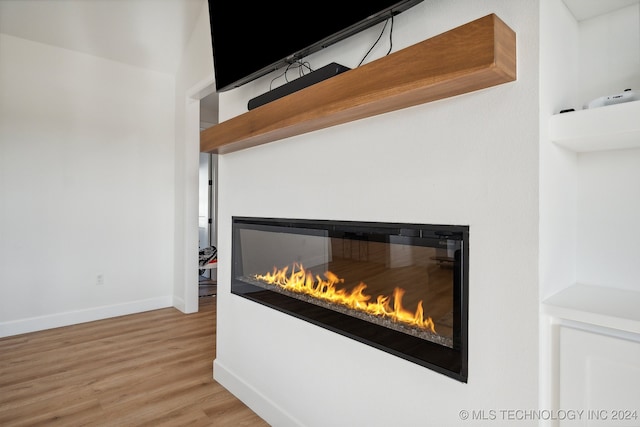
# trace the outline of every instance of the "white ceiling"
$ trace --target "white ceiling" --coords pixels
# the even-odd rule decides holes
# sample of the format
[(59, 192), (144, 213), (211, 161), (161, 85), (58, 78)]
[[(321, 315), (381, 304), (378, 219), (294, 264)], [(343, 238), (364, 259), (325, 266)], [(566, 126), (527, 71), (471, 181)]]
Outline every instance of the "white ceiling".
[(564, 2), (571, 11), (576, 20), (580, 21), (594, 17), (615, 10), (620, 9), (629, 5), (640, 2), (638, 0), (564, 0)]
[(167, 73), (174, 73), (179, 65), (181, 55), (206, 0), (0, 0), (0, 32), (22, 38), (89, 54), (136, 66)]

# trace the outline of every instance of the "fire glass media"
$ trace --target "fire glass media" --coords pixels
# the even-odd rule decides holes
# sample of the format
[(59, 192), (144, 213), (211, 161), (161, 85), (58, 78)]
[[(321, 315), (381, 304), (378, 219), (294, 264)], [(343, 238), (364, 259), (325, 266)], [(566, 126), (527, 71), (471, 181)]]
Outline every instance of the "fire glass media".
[(289, 219), (234, 217), (233, 224), (231, 292), (235, 294), (328, 329), (394, 355), (437, 371), (463, 382), (467, 381), (468, 251), (469, 230), (467, 226)]

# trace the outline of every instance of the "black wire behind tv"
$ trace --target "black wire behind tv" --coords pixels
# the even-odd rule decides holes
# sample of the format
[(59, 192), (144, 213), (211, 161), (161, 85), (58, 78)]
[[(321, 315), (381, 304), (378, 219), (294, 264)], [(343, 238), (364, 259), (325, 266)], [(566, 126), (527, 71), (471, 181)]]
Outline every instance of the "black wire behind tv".
[(345, 1), (326, 0), (311, 2), (302, 0), (298, 1), (267, 1), (249, 2), (238, 0), (208, 0), (213, 50), (216, 90), (220, 92), (235, 88), (296, 61), (406, 10), (423, 0), (365, 0), (346, 8)]

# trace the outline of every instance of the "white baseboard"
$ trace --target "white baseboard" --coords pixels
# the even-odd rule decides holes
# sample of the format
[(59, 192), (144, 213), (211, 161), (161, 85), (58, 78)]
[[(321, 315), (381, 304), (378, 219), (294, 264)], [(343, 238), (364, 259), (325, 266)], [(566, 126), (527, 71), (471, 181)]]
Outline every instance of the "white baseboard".
[(264, 420), (271, 425), (281, 427), (301, 427), (303, 424), (274, 403), (268, 398), (231, 371), (216, 359), (213, 362), (213, 375), (214, 379), (245, 404)]
[(125, 315), (143, 312), (173, 306), (173, 296), (159, 297), (106, 306), (97, 307), (73, 311), (9, 321), (0, 323), (0, 337), (4, 337), (55, 328)]
[(186, 304), (184, 299), (174, 296), (173, 299), (173, 307), (184, 313), (186, 312)]

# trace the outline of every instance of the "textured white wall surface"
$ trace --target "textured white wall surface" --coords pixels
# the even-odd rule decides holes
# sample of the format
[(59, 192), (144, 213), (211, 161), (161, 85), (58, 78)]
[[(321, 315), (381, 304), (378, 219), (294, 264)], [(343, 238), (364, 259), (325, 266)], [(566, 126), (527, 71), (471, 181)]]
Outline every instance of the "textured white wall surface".
[[(11, 334), (171, 305), (173, 268), (174, 101), (175, 91), (173, 76), (14, 37), (0, 34), (0, 237), (0, 324), (3, 334)], [(103, 284), (98, 284), (98, 275), (102, 275)]]
[[(397, 47), (406, 46), (493, 12), (516, 31), (518, 40), (518, 78), (516, 82), (279, 141), (219, 157), (219, 276), (218, 347), (214, 372), (216, 377), (276, 425), (328, 426), (455, 425), (463, 422), (458, 415), (462, 409), (537, 408), (538, 275), (538, 56), (537, 2), (521, 1), (427, 1), (396, 18)], [(465, 384), (308, 323), (230, 294), (231, 216), (258, 216), (470, 225), (469, 382)], [(316, 59), (341, 57), (343, 63), (365, 51), (377, 35), (377, 29), (328, 50)], [(240, 112), (261, 83), (220, 94), (221, 121)]]

